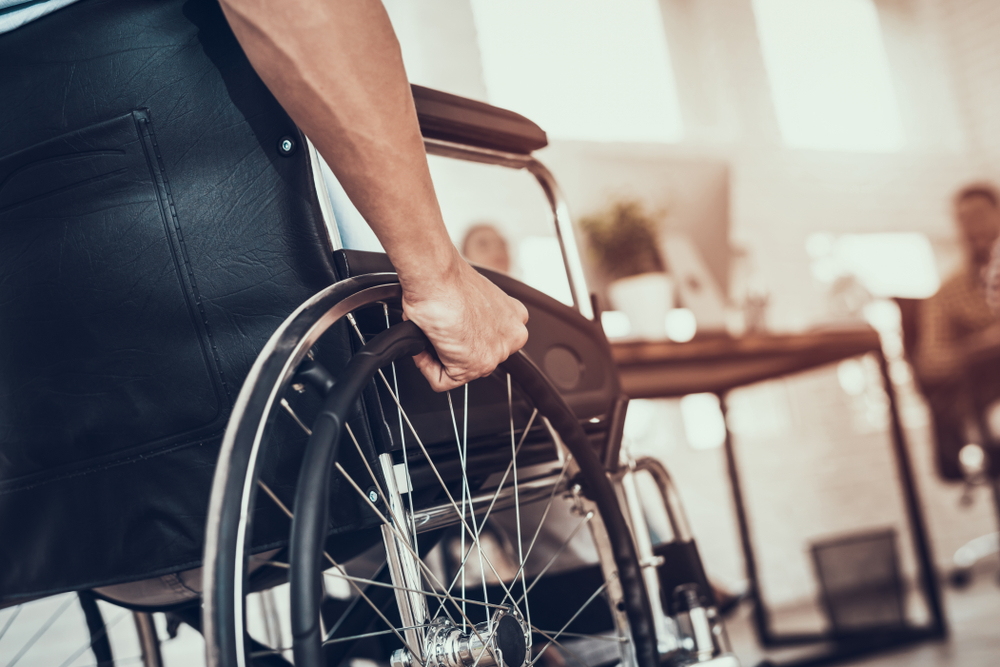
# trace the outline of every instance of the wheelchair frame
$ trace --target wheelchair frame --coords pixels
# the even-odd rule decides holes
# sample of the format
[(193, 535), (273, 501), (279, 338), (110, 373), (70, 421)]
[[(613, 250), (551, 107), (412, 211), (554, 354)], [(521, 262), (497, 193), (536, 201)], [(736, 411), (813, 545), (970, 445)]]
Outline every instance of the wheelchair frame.
[[(691, 542), (690, 532), (668, 473), (662, 465), (651, 459), (628, 461), (620, 469), (618, 446), (606, 451), (604, 463), (617, 491), (619, 505), (623, 508), (637, 554), (647, 594), (651, 602), (658, 655), (669, 660), (691, 654), (698, 662), (716, 667), (727, 667), (740, 664), (734, 656), (722, 650), (729, 643), (712, 607), (704, 609), (696, 599), (692, 608), (681, 614), (669, 615), (662, 600), (658, 569), (664, 565), (663, 557), (655, 553), (637, 491), (635, 477), (644, 471), (655, 480), (676, 540)], [(531, 152), (520, 153), (425, 136), (424, 143), (428, 155), (526, 171), (534, 177), (542, 189), (549, 204), (574, 307), (586, 319), (594, 321), (595, 313), (588, 291), (568, 205), (555, 177)], [(390, 562), (395, 562), (408, 589), (420, 589), (420, 571), (412, 564), (399, 535), (387, 536), (386, 541)], [(385, 503), (397, 512), (405, 511), (404, 499), (395, 484), (391, 457), (382, 454), (379, 464), (387, 484)], [(411, 595), (397, 594), (404, 626), (421, 626), (423, 617)], [(435, 528), (442, 517), (452, 511), (449, 505), (420, 510), (422, 520), (417, 533)], [(609, 427), (620, 443), (627, 398), (621, 397), (609, 418)], [(614, 577), (614, 560), (609, 544), (596, 541), (602, 569), (608, 577)], [(529, 493), (548, 494), (553, 479), (541, 479)], [(501, 507), (513, 503), (507, 493), (493, 500)], [(314, 169), (319, 192), (325, 192), (318, 169)], [(310, 155), (315, 167), (319, 159), (314, 147), (309, 144)], [(406, 630), (407, 639), (411, 642), (418, 640), (412, 630)], [(620, 628), (629, 624), (624, 618), (615, 618)], [(709, 586), (702, 573), (702, 586)], [(711, 590), (705, 592), (711, 601)], [(683, 628), (677, 623), (681, 616)]]
[[(617, 503), (622, 510), (633, 540), (647, 594), (651, 602), (659, 657), (668, 659), (693, 657), (701, 663), (721, 667), (737, 664), (732, 656), (722, 654), (717, 637), (719, 626), (711, 624), (707, 618), (696, 617), (699, 604), (686, 611), (687, 635), (680, 631), (674, 618), (666, 613), (661, 602), (657, 567), (661, 564), (648, 537), (648, 530), (635, 488), (634, 475), (650, 468), (629, 460), (620, 469), (618, 447), (609, 447), (603, 462), (616, 491)], [(575, 311), (592, 322), (595, 314), (586, 286), (586, 282), (567, 203), (551, 172), (529, 152), (515, 152), (425, 135), (427, 154), (526, 171), (532, 175), (542, 188), (550, 207)], [(150, 615), (144, 612), (135, 612), (145, 664), (160, 665), (159, 647)], [(610, 544), (595, 540), (605, 579), (615, 579), (615, 558)], [(608, 427), (613, 435), (609, 440), (620, 439), (627, 400), (619, 400), (610, 415)], [(392, 488), (392, 459), (378, 461), (383, 466), (388, 489), (386, 502), (402, 509), (401, 491)], [(676, 534), (681, 533), (664, 476), (653, 472)], [(525, 484), (526, 500), (537, 494), (548, 493), (553, 486), (553, 476)], [(425, 510), (426, 522), (424, 529), (435, 527), (440, 515), (451, 510), (447, 506)], [(407, 581), (419, 581), (420, 572), (403, 564)], [(612, 613), (620, 627), (625, 612), (619, 607)], [(405, 563), (408, 557), (401, 546), (397, 551), (396, 559)], [(317, 158), (314, 148), (309, 144), (310, 158), (315, 168)], [(500, 497), (498, 507), (513, 503), (512, 498)], [(412, 625), (420, 619), (411, 616), (411, 622), (403, 624)], [(314, 168), (314, 176), (318, 177), (319, 170)]]

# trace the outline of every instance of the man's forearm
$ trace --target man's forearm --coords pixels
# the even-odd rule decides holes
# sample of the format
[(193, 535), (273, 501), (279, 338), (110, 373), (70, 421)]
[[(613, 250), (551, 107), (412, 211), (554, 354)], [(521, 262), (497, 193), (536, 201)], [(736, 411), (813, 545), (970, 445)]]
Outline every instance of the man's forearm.
[(527, 341), (527, 310), (470, 267), (458, 254), (445, 228), (433, 188), (415, 112), (398, 45), (387, 16), (379, 0), (221, 0), (226, 16), (252, 64), (281, 104), (327, 160), (349, 197), (375, 232), (397, 270), (402, 288), (402, 312), (426, 334), (435, 349), (418, 354), (413, 360), (435, 391), (449, 390), (488, 373)]
[(443, 272), (451, 271), (458, 257), (445, 229), (431, 181), (408, 82), (405, 76), (398, 44), (382, 4), (376, 0), (302, 1), (222, 0), (223, 10), (252, 64), (282, 105), (331, 166), (348, 195), (379, 238), (399, 272), (405, 289), (408, 282), (433, 283)]

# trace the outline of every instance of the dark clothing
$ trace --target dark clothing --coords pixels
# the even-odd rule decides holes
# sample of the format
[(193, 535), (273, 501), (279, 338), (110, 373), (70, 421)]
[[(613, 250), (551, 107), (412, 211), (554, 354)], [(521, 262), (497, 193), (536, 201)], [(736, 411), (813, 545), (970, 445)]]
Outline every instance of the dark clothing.
[(979, 416), (989, 404), (1000, 398), (1000, 375), (995, 367), (965, 369), (963, 350), (968, 337), (987, 329), (997, 321), (987, 304), (983, 285), (977, 270), (968, 269), (955, 275), (945, 282), (937, 293), (923, 304), (920, 311), (918, 342), (915, 364), (918, 378), (932, 414), (936, 444), (936, 461), (940, 475), (946, 479), (961, 480), (963, 476), (959, 461), (959, 452), (964, 445), (978, 440)]

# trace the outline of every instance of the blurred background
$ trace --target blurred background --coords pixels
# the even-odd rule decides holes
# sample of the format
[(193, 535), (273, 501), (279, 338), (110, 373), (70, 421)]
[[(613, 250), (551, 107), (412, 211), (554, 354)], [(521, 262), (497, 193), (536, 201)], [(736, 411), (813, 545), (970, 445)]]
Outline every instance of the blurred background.
[[(555, 173), (572, 211), (587, 275), (609, 337), (623, 345), (759, 337), (796, 341), (818, 332), (875, 329), (879, 332), (923, 515), (934, 569), (946, 584), (954, 572), (953, 554), (974, 537), (995, 535), (997, 523), (988, 485), (942, 479), (935, 464), (935, 437), (928, 408), (904, 352), (900, 314), (894, 298), (927, 299), (966, 261), (951, 198), (963, 185), (1000, 179), (1000, 4), (986, 0), (561, 0), (422, 0), (387, 0), (411, 82), (511, 109), (541, 125), (551, 144), (535, 155)], [(776, 635), (829, 631), (816, 547), (858, 535), (889, 534), (904, 582), (903, 604), (907, 623), (926, 623), (932, 614), (920, 587), (919, 565), (892, 439), (892, 415), (878, 355), (868, 352), (727, 391), (727, 420), (713, 391), (632, 401), (625, 438), (633, 454), (653, 454), (668, 466), (680, 491), (710, 576), (723, 591), (745, 592), (748, 576), (724, 447), (728, 425), (737, 461), (762, 602)], [(469, 259), (507, 272), (570, 304), (571, 300), (547, 203), (530, 174), (430, 157), (439, 196), (453, 238)], [(945, 596), (957, 634), (974, 649), (956, 664), (994, 664), (1000, 645), (962, 634), (959, 627), (990, 628), (1000, 610), (996, 556), (975, 563), (972, 587)], [(641, 289), (629, 274), (660, 276)]]

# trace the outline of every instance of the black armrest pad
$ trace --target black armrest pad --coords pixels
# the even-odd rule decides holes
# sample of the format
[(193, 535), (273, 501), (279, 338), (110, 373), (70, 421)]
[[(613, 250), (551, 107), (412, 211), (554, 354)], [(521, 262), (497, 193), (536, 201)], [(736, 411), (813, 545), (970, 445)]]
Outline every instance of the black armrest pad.
[(548, 145), (546, 134), (538, 125), (516, 113), (473, 100), (416, 85), (411, 85), (418, 118), (423, 136), (471, 146), (527, 155)]
[(333, 251), (333, 262), (338, 276), (341, 280), (361, 275), (376, 273), (395, 273), (395, 269), (385, 253), (345, 249)]

